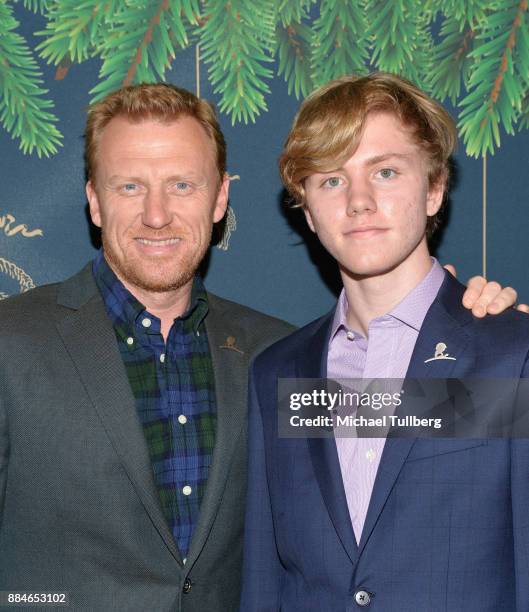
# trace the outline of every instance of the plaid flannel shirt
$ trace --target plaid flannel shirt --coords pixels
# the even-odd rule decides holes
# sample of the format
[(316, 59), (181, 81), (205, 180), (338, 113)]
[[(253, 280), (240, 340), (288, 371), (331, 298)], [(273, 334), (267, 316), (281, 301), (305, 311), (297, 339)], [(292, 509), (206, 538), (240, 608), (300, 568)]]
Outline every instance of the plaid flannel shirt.
[(160, 320), (148, 312), (117, 278), (100, 252), (93, 263), (93, 273), (115, 331), (119, 348), (135, 400), (138, 414), (143, 427), (162, 508), (179, 549), (184, 559), (187, 555), (206, 485), (215, 443), (216, 413), (214, 375), (204, 321), (208, 310), (207, 295), (200, 279), (196, 276), (193, 284), (190, 309), (174, 321), (165, 344), (160, 329)]

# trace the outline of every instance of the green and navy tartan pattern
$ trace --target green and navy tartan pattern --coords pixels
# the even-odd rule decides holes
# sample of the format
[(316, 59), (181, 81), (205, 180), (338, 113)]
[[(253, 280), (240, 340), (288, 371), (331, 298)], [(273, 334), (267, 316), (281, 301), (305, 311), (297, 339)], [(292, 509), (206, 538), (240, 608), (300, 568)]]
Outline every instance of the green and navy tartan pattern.
[[(160, 331), (160, 320), (146, 311), (144, 306), (127, 290), (111, 269), (100, 251), (93, 263), (93, 273), (115, 331), (119, 348), (136, 403), (138, 414), (143, 427), (162, 508), (182, 556), (186, 558), (204, 494), (215, 445), (216, 411), (213, 369), (204, 321), (208, 310), (207, 295), (200, 279), (196, 277), (193, 284), (190, 309), (182, 316), (176, 319), (170, 330), (166, 346)], [(144, 319), (150, 320), (150, 326), (145, 328)]]

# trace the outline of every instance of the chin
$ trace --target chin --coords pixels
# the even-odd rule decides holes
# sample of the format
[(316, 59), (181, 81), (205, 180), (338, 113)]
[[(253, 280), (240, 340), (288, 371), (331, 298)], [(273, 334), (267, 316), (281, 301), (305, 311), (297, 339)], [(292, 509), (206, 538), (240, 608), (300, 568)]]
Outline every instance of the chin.
[(393, 267), (390, 262), (371, 259), (367, 258), (362, 260), (348, 261), (344, 261), (339, 263), (341, 270), (351, 277), (368, 277), (382, 275), (385, 273), (390, 271)]
[(162, 293), (177, 290), (184, 286), (192, 280), (196, 272), (196, 267), (193, 266), (181, 267), (177, 270), (171, 270), (164, 274), (162, 268), (150, 274), (145, 271), (135, 270), (123, 270), (123, 277), (126, 282), (148, 292), (157, 293)]

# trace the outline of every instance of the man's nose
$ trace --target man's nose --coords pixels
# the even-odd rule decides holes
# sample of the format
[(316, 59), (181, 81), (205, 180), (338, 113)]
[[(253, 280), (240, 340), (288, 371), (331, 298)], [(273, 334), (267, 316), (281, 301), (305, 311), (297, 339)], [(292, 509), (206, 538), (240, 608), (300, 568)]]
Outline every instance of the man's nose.
[(167, 195), (157, 190), (149, 190), (145, 197), (144, 202), (142, 216), (142, 221), (145, 226), (151, 227), (157, 229), (161, 228), (171, 223), (172, 218), (172, 214), (169, 209), (169, 205)]
[(365, 213), (371, 213), (376, 212), (377, 208), (376, 202), (373, 194), (367, 182), (361, 181), (356, 182), (351, 182), (348, 189), (347, 196), (347, 215), (352, 216)]

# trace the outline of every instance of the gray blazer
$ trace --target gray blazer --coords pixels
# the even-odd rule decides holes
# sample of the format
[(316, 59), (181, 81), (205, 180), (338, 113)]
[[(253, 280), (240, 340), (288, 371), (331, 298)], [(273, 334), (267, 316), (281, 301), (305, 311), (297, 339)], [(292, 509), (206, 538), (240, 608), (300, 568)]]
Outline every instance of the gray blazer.
[(292, 331), (293, 326), (210, 294), (206, 323), (215, 375), (218, 415), (216, 444), (208, 483), (187, 560), (184, 565), (160, 508), (146, 444), (111, 324), (106, 314), (89, 266), (64, 283), (41, 287), (0, 303), (0, 591), (68, 593), (72, 610), (138, 611), (227, 612), (238, 610), (246, 481), (247, 367), (251, 358), (272, 342)]

